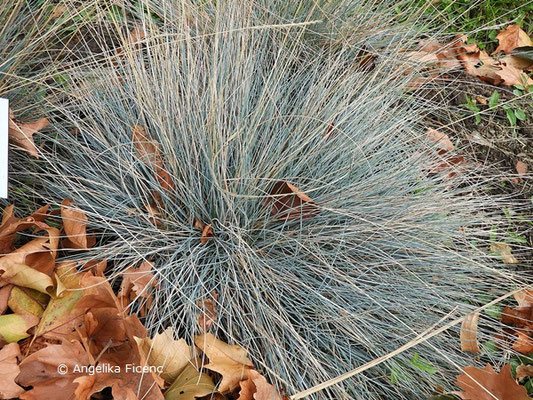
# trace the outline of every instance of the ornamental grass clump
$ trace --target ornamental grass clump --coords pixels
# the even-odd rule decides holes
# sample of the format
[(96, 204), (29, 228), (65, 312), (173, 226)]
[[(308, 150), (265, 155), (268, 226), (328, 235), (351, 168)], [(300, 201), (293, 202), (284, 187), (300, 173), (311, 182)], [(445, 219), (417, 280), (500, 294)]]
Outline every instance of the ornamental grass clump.
[[(345, 47), (317, 47), (304, 40), (313, 28), (313, 18), (281, 18), (261, 2), (221, 2), (207, 11), (197, 5), (164, 29), (147, 19), (142, 40), (126, 39), (119, 51), (71, 73), (72, 83), (57, 102), (50, 102), (52, 134), (47, 135), (40, 162), (15, 167), (13, 182), (24, 188), (24, 179), (39, 178), (41, 201), (59, 204), (66, 196), (85, 211), (98, 242), (89, 252), (96, 259), (108, 259), (110, 277), (145, 260), (152, 261), (159, 285), (145, 322), (154, 333), (170, 325), (187, 340), (207, 328), (198, 323), (203, 301), (210, 299), (216, 303), (217, 317), (209, 328), (216, 336), (247, 348), (257, 368), (288, 395), (313, 386), (394, 350), (447, 315), (459, 317), (512, 287), (515, 278), (487, 254), (491, 229), (499, 226), (494, 211), (498, 201), (483, 196), (484, 181), (475, 178), (475, 166), (451, 163), (427, 141), (419, 115), (429, 106), (406, 89), (418, 73), (399, 49), (413, 44), (413, 30), (381, 42), (381, 55), (370, 68), (354, 61), (354, 48), (364, 48), (364, 31), (356, 31)], [(317, 399), (420, 399), (453, 382), (459, 366), (471, 361), (459, 348), (456, 329), (428, 341), (382, 365), (312, 396)], [(366, 34), (376, 38), (379, 28)]]

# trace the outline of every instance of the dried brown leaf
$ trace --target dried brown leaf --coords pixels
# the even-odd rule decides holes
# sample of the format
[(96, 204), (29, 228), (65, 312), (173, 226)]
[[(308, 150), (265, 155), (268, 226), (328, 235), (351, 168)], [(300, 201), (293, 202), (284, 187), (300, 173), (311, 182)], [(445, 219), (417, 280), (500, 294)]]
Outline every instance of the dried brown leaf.
[(221, 374), (222, 378), (218, 390), (223, 394), (230, 392), (239, 387), (239, 382), (244, 379), (248, 379), (249, 375), (249, 371), (253, 368), (253, 363), (246, 357), (247, 351), (238, 345), (230, 345), (216, 338), (213, 334), (208, 333), (195, 337), (195, 345), (202, 350), (209, 360), (209, 364), (205, 365), (206, 368)]
[(476, 368), (471, 366), (463, 368), (464, 374), (457, 376), (457, 384), (465, 391), (460, 393), (463, 400), (494, 400), (495, 398), (499, 400), (531, 400), (527, 394), (526, 388), (516, 383), (511, 374), (511, 367), (508, 363), (497, 374), (490, 365), (486, 365), (484, 369)]
[(174, 332), (172, 328), (168, 328), (162, 333), (156, 334), (152, 339), (148, 338), (143, 339), (135, 337), (139, 350), (145, 357), (149, 365), (163, 367), (161, 376), (167, 383), (172, 383), (190, 362), (192, 357), (191, 347), (186, 343), (184, 339), (174, 340)]
[(436, 130), (431, 128), (428, 128), (426, 132), (427, 137), (433, 142), (441, 149), (447, 151), (453, 151), (454, 147), (453, 143), (451, 141), (447, 135)]
[(210, 299), (203, 299), (197, 302), (197, 306), (201, 308), (200, 314), (198, 318), (198, 322), (202, 331), (203, 332), (207, 332), (210, 328), (213, 323), (217, 321), (217, 317), (216, 302), (218, 298), (218, 294), (216, 291), (212, 291)]
[(495, 54), (501, 51), (507, 54), (511, 53), (516, 47), (529, 46), (533, 44), (527, 33), (522, 30), (518, 25), (511, 25), (506, 29), (500, 32), (496, 37), (500, 43), (496, 49), (492, 54)]
[(517, 264), (518, 260), (515, 258), (511, 252), (511, 248), (509, 244), (501, 242), (493, 242), (490, 247), (491, 251), (497, 254), (501, 257), (503, 262), (507, 264)]
[(15, 383), (15, 379), (18, 375), (20, 371), (18, 364), (18, 361), (21, 357), (19, 346), (17, 343), (10, 343), (0, 349), (0, 399), (8, 399), (17, 398), (25, 391)]
[(137, 152), (137, 154), (146, 166), (154, 168), (156, 177), (161, 187), (166, 191), (171, 191), (174, 189), (174, 185), (169, 173), (165, 168), (163, 161), (159, 143), (148, 134), (142, 126), (136, 124), (132, 131), (132, 139), (135, 145)]
[(314, 216), (319, 213), (319, 209), (313, 200), (309, 196), (287, 181), (278, 181), (273, 186), (269, 193), (269, 197), (263, 200), (263, 204), (266, 205), (271, 204), (271, 213), (278, 216), (281, 219), (291, 220), (300, 218), (304, 219)]
[(45, 118), (40, 119), (29, 123), (21, 123), (15, 121), (13, 112), (10, 109), (9, 126), (9, 137), (11, 142), (35, 158), (39, 158), (39, 154), (34, 141), (33, 135), (48, 125), (49, 121)]
[(519, 176), (522, 176), (526, 174), (528, 170), (528, 165), (521, 161), (517, 161), (515, 165), (516, 170)]
[(466, 316), (461, 325), (460, 336), (461, 346), (461, 350), (465, 352), (469, 352), (475, 354), (480, 352), (477, 336), (478, 328), (478, 322), (480, 314), (479, 312), (474, 312)]
[(533, 376), (533, 365), (526, 365), (522, 364), (516, 367), (516, 379), (520, 380), (521, 382), (524, 378)]
[(61, 216), (63, 223), (63, 228), (68, 240), (65, 240), (63, 246), (66, 247), (71, 247), (75, 249), (86, 249), (92, 247), (96, 241), (94, 237), (89, 237), (86, 230), (88, 222), (88, 219), (84, 211), (73, 205), (73, 200), (69, 199), (65, 199), (61, 204)]

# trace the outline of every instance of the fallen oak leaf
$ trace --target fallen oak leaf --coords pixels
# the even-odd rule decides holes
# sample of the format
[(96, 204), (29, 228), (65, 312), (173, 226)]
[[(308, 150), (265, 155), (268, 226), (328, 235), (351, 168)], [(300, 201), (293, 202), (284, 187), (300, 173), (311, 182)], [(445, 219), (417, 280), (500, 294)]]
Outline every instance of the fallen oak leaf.
[(162, 372), (160, 375), (166, 382), (171, 383), (175, 381), (178, 376), (190, 362), (192, 358), (191, 348), (184, 339), (174, 340), (174, 330), (169, 327), (162, 333), (158, 333), (152, 338), (142, 338), (134, 337), (140, 352), (146, 359), (149, 365), (158, 367), (162, 367)]
[(41, 236), (34, 239), (12, 252), (0, 258), (0, 267), (5, 264), (23, 264), (47, 275), (51, 276), (55, 267), (55, 262), (60, 235), (58, 229), (48, 227), (50, 228), (46, 228), (47, 234), (46, 236)]
[(525, 73), (521, 70), (511, 65), (509, 65), (502, 63), (498, 63), (499, 69), (494, 72), (501, 80), (501, 84), (508, 86), (518, 85), (517, 84), (529, 86), (529, 85), (533, 85), (533, 80)]
[(516, 331), (517, 337), (512, 346), (512, 349), (523, 354), (528, 354), (533, 353), (533, 340), (528, 333), (521, 330)]
[(165, 394), (165, 400), (193, 400), (199, 397), (207, 396), (213, 394), (215, 391), (215, 386), (211, 378), (206, 374), (198, 371), (193, 364), (189, 363), (166, 391)]
[(451, 141), (447, 135), (438, 131), (438, 130), (430, 128), (428, 128), (425, 135), (441, 149), (447, 151), (453, 151), (454, 147), (453, 143)]
[(5, 314), (3, 313), (7, 310), (10, 293), (13, 287), (13, 285), (9, 284), (0, 288), (0, 315)]
[(475, 312), (467, 315), (464, 319), (461, 325), (460, 334), (461, 350), (465, 352), (469, 352), (475, 354), (480, 352), (477, 336), (478, 326), (478, 322), (480, 314), (479, 312)]
[(219, 392), (223, 394), (233, 391), (239, 386), (239, 382), (244, 379), (248, 379), (249, 372), (253, 367), (253, 363), (246, 356), (248, 351), (237, 345), (230, 345), (218, 339), (210, 333), (206, 333), (195, 337), (195, 345), (205, 354), (209, 361), (205, 368), (219, 373), (223, 376), (218, 388)]
[(506, 54), (511, 53), (515, 48), (525, 46), (529, 46), (533, 45), (533, 44), (527, 33), (522, 30), (518, 25), (511, 25), (499, 33), (496, 37), (500, 43), (496, 49), (492, 54), (495, 54), (502, 51)]
[(265, 377), (255, 370), (250, 370), (248, 380), (240, 382), (241, 390), (237, 400), (282, 400), (282, 397), (275, 387), (267, 382)]
[(491, 366), (487, 364), (483, 369), (470, 366), (463, 368), (463, 374), (457, 376), (457, 385), (464, 390), (459, 394), (463, 400), (494, 400), (495, 398), (499, 400), (531, 400), (525, 387), (518, 384), (511, 375), (511, 368), (510, 364), (505, 365), (497, 374)]
[(96, 238), (87, 236), (86, 227), (87, 229), (88, 219), (85, 213), (77, 207), (73, 206), (73, 200), (65, 198), (61, 204), (61, 216), (63, 224), (63, 228), (67, 237), (64, 241), (63, 247), (70, 247), (76, 249), (86, 249), (95, 245)]
[(15, 379), (18, 375), (20, 371), (18, 364), (18, 361), (21, 357), (19, 345), (16, 343), (10, 343), (0, 349), (0, 399), (7, 399), (18, 398), (25, 390), (15, 383)]
[(311, 217), (319, 213), (319, 209), (311, 198), (306, 194), (290, 183), (282, 180), (276, 182), (271, 189), (268, 197), (262, 201), (263, 205), (267, 205), (271, 202), (271, 211), (272, 215), (276, 215), (280, 218), (291, 220), (301, 218), (303, 219)]
[(34, 141), (33, 135), (48, 125), (49, 121), (45, 118), (40, 119), (29, 123), (23, 123), (15, 122), (15, 116), (11, 109), (9, 111), (9, 121), (8, 125), (9, 135), (11, 142), (34, 158), (39, 158), (39, 154)]
[(0, 254), (7, 254), (13, 250), (13, 243), (17, 232), (27, 229), (42, 221), (48, 217), (48, 211), (49, 205), (44, 206), (28, 217), (21, 219), (17, 218), (14, 214), (14, 205), (9, 205), (4, 209), (1, 223), (0, 224)]
[(146, 301), (141, 309), (141, 316), (145, 315), (147, 310), (151, 305), (153, 301), (153, 295), (150, 290), (158, 287), (158, 282), (155, 276), (152, 272), (153, 267), (153, 263), (148, 261), (144, 261), (138, 268), (128, 267), (122, 274), (122, 282), (117, 297), (123, 308), (128, 308), (128, 304), (133, 302), (139, 298), (144, 298)]
[(526, 365), (522, 364), (517, 366), (516, 371), (516, 379), (520, 380), (521, 382), (524, 378), (533, 376), (533, 365)]
[(75, 398), (74, 393), (78, 384), (73, 380), (80, 375), (75, 369), (75, 367), (88, 367), (90, 363), (87, 353), (79, 341), (68, 342), (67, 341), (58, 345), (50, 345), (26, 357), (20, 364), (20, 373), (16, 379), (17, 383), (23, 386), (32, 386), (32, 388), (19, 397), (23, 400), (39, 400), (43, 399), (66, 400), (71, 400)]
[(12, 263), (0, 260), (0, 279), (4, 281), (15, 285), (34, 289), (40, 292), (48, 294), (54, 286), (52, 279), (47, 275), (36, 270), (24, 264)]

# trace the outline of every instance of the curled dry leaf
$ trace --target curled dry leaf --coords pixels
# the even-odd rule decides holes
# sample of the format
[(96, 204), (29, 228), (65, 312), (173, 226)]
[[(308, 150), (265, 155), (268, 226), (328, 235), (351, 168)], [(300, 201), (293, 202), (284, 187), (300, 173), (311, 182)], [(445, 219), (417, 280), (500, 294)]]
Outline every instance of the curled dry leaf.
[(521, 330), (516, 330), (517, 337), (512, 346), (512, 349), (523, 354), (529, 354), (533, 353), (533, 339), (529, 335), (529, 333)]
[(447, 151), (453, 151), (454, 147), (453, 143), (451, 141), (447, 135), (436, 130), (431, 128), (428, 128), (426, 132), (427, 137), (433, 142), (441, 149)]
[(49, 121), (45, 118), (42, 118), (36, 121), (28, 123), (24, 123), (16, 122), (14, 114), (10, 108), (9, 113), (9, 137), (11, 142), (35, 158), (39, 158), (39, 154), (34, 141), (33, 135), (48, 125)]
[(301, 218), (304, 219), (314, 216), (319, 213), (319, 208), (311, 198), (292, 184), (286, 181), (278, 181), (273, 185), (267, 198), (263, 200), (263, 204), (266, 205), (271, 204), (271, 213), (278, 216), (281, 219), (293, 220)]
[(162, 333), (156, 334), (152, 339), (148, 338), (143, 339), (135, 337), (139, 350), (147, 360), (148, 364), (152, 366), (163, 367), (163, 371), (160, 375), (166, 382), (170, 383), (174, 382), (180, 373), (184, 370), (186, 366), (190, 364), (192, 356), (190, 346), (186, 343), (184, 339), (174, 340), (174, 332), (172, 328), (168, 328)]
[(0, 265), (19, 264), (23, 264), (47, 275), (51, 276), (55, 267), (55, 262), (59, 240), (59, 230), (55, 228), (46, 228), (47, 234), (46, 236), (37, 237), (9, 254), (0, 258)]
[(527, 394), (526, 388), (518, 384), (511, 375), (511, 367), (508, 363), (497, 374), (489, 364), (482, 369), (469, 366), (463, 369), (464, 374), (457, 376), (457, 385), (463, 389), (459, 396), (464, 400), (531, 400)]
[(200, 314), (198, 318), (198, 322), (202, 331), (207, 332), (210, 328), (213, 323), (217, 321), (217, 317), (216, 302), (218, 298), (218, 294), (216, 291), (212, 291), (210, 299), (203, 299), (197, 302), (197, 306), (201, 308)]
[(4, 262), (0, 261), (0, 278), (4, 281), (15, 285), (34, 289), (40, 292), (48, 294), (49, 292), (54, 286), (52, 279), (47, 275), (25, 265), (16, 263)]
[(274, 386), (268, 383), (266, 379), (260, 373), (255, 370), (250, 370), (248, 380), (240, 382), (241, 389), (238, 400), (282, 400), (281, 396)]
[(186, 367), (167, 390), (165, 393), (165, 400), (193, 400), (199, 397), (207, 396), (213, 394), (215, 390), (215, 386), (211, 378), (207, 374), (198, 372), (193, 364), (188, 363)]
[(145, 260), (138, 268), (130, 267), (125, 270), (122, 274), (122, 283), (118, 294), (118, 298), (123, 308), (125, 308), (131, 303), (137, 299), (142, 298), (146, 299), (141, 310), (141, 316), (145, 315), (147, 309), (151, 306), (153, 299), (152, 289), (158, 287), (158, 282), (155, 276), (152, 272), (153, 267), (153, 263)]
[(515, 48), (525, 46), (529, 46), (533, 45), (533, 44), (527, 33), (522, 30), (518, 25), (511, 25), (506, 29), (500, 32), (496, 37), (500, 43), (496, 49), (492, 54), (495, 54), (501, 51), (507, 54), (511, 53)]
[(461, 350), (465, 352), (475, 353), (479, 353), (480, 349), (478, 343), (477, 335), (478, 329), (478, 324), (480, 313), (478, 312), (474, 312), (466, 316), (461, 325), (460, 336), (461, 346)]
[[(39, 300), (38, 296), (35, 296), (33, 290), (14, 286), (11, 291), (8, 301), (9, 308), (16, 314), (27, 314), (34, 315), (40, 318), (44, 312), (43, 305)], [(49, 298), (48, 295), (44, 297)]]
[(531, 290), (523, 290), (514, 294), (514, 296), (513, 296), (517, 302), (519, 307), (529, 307), (533, 305), (533, 291)]
[(88, 219), (85, 213), (80, 209), (74, 206), (72, 199), (65, 199), (61, 204), (61, 216), (63, 223), (63, 228), (67, 237), (62, 245), (65, 247), (70, 247), (76, 249), (86, 249), (92, 247), (96, 241), (94, 237), (88, 237), (86, 230), (88, 222)]
[(152, 138), (150, 136), (141, 125), (136, 124), (132, 131), (132, 136), (137, 152), (138, 157), (142, 160), (145, 165), (154, 169), (159, 185), (166, 191), (171, 191), (175, 188), (170, 175), (164, 166), (159, 143)]
[(10, 343), (0, 349), (0, 399), (8, 399), (17, 398), (25, 391), (15, 383), (15, 379), (18, 375), (20, 371), (18, 364), (18, 361), (21, 357), (19, 346), (17, 343)]
[(516, 367), (516, 378), (520, 381), (527, 377), (532, 377), (533, 375), (533, 365), (526, 365), (522, 364)]
[(208, 333), (195, 337), (195, 345), (202, 350), (209, 360), (209, 363), (204, 367), (223, 375), (218, 389), (220, 393), (224, 394), (232, 391), (239, 387), (239, 381), (248, 379), (249, 375), (249, 371), (253, 368), (253, 363), (246, 357), (247, 351), (238, 345), (230, 345), (216, 338), (213, 334)]
[(13, 249), (13, 242), (16, 236), (16, 233), (34, 226), (48, 217), (48, 211), (49, 205), (44, 206), (28, 217), (21, 219), (17, 218), (14, 214), (14, 205), (9, 205), (4, 209), (1, 223), (0, 224), (0, 255), (10, 253)]

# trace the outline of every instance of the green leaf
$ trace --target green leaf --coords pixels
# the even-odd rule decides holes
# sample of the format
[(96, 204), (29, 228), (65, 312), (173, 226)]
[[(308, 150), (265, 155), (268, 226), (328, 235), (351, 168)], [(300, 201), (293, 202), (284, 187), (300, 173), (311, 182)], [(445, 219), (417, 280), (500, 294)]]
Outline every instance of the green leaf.
[(517, 234), (513, 232), (507, 231), (507, 233), (510, 237), (510, 238), (505, 240), (508, 242), (513, 242), (523, 244), (527, 244), (527, 239), (524, 237)]
[(499, 99), (499, 92), (496, 90), (494, 90), (490, 97), (488, 102), (491, 109), (495, 107), (498, 103)]
[(514, 86), (513, 84), (513, 87), (522, 91), (526, 89), (525, 88), (523, 85), (519, 84), (515, 84)]
[(516, 126), (517, 120), (516, 116), (513, 110), (511, 109), (507, 109), (506, 112), (507, 117), (511, 125), (512, 126)]
[(476, 113), (475, 116), (475, 124), (478, 125), (481, 123), (481, 117), (479, 113)]
[(515, 115), (518, 120), (523, 121), (527, 118), (526, 117), (525, 112), (521, 109), (515, 109), (514, 112)]
[(513, 92), (514, 95), (517, 96), (521, 96), (523, 94), (522, 91), (518, 90), (519, 89), (514, 89)]
[(496, 354), (500, 352), (500, 350), (494, 341), (486, 341), (482, 343), (481, 344), (481, 349), (482, 353), (487, 354)]
[(436, 374), (438, 370), (430, 363), (421, 359), (420, 358), (418, 353), (415, 353), (413, 357), (410, 361), (411, 365), (415, 368), (426, 372), (430, 374)]
[(499, 320), (502, 310), (501, 306), (495, 305), (493, 305), (488, 307), (484, 310), (486, 314), (495, 319), (497, 319)]

